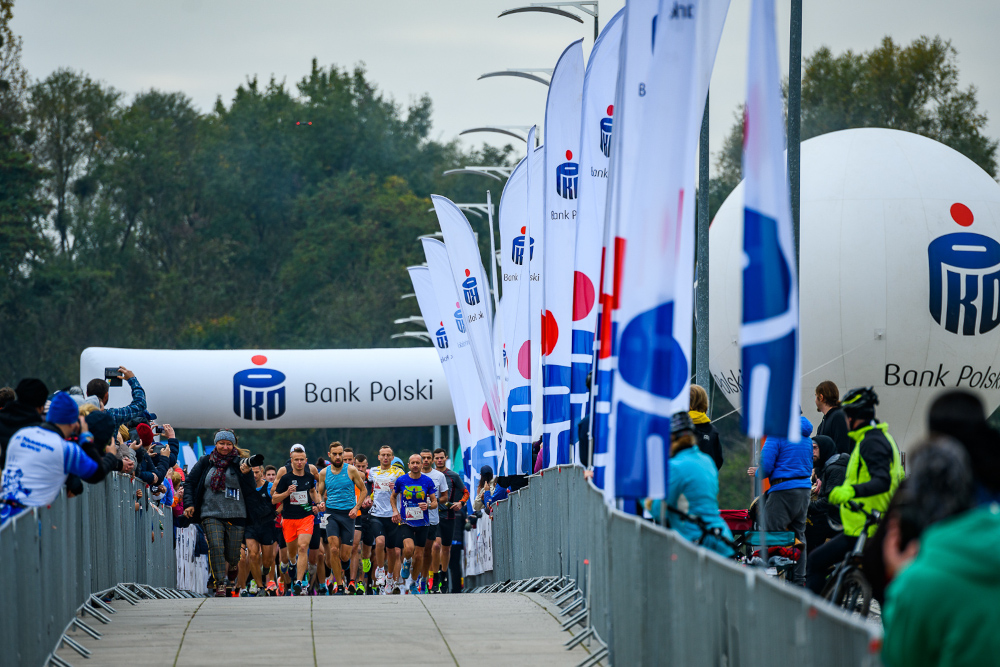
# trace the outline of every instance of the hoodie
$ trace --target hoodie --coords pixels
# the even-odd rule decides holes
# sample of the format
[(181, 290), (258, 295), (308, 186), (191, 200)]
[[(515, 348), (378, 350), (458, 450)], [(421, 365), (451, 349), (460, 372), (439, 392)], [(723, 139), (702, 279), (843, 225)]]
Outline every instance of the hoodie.
[(1000, 653), (1000, 605), (996, 604), (1000, 597), (1000, 504), (992, 505), (971, 510), (931, 526), (921, 535), (919, 555), (889, 585), (883, 614), (884, 636), (882, 659), (886, 667), (903, 667), (977, 665), (995, 664)]

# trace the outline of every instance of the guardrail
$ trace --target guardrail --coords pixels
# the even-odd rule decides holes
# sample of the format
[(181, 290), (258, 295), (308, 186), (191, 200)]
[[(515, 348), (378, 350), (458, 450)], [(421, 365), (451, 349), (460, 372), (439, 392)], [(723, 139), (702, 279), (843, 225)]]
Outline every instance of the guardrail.
[(0, 665), (43, 665), (79, 608), (94, 593), (104, 591), (126, 582), (173, 588), (176, 580), (172, 514), (166, 509), (162, 516), (149, 506), (148, 493), (144, 492), (140, 511), (135, 510), (136, 491), (145, 486), (125, 475), (111, 474), (100, 484), (86, 485), (81, 497), (67, 498), (64, 490), (51, 505), (25, 511), (0, 528), (0, 610)]
[(694, 545), (674, 533), (642, 519), (607, 508), (599, 491), (584, 479), (580, 467), (560, 467), (532, 476), (529, 485), (498, 504), (493, 513), (493, 572), (496, 582), (559, 575), (569, 576), (584, 588), (585, 559), (589, 559), (591, 623), (609, 648), (613, 665), (741, 665), (792, 664), (802, 667), (831, 665), (878, 666), (881, 634), (879, 629), (851, 617), (809, 592), (771, 578), (760, 569), (742, 566)]

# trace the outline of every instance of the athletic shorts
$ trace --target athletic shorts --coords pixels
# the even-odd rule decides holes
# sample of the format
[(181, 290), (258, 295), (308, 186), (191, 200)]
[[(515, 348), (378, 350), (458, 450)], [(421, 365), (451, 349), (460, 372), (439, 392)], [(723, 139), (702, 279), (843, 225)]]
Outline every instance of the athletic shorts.
[(310, 516), (300, 519), (296, 519), (282, 518), (282, 529), (286, 544), (294, 541), (300, 535), (307, 535), (312, 536), (314, 531), (314, 516)]
[(269, 546), (273, 544), (275, 535), (273, 520), (265, 520), (267, 521), (247, 524), (244, 534), (244, 540), (254, 540), (263, 546)]
[(409, 539), (413, 540), (415, 547), (419, 548), (423, 548), (427, 542), (428, 530), (430, 526), (413, 527), (408, 524), (404, 523), (398, 526), (399, 541), (402, 546), (402, 540)]
[(283, 528), (283, 524), (279, 525), (274, 525), (275, 539), (280, 549), (287, 548), (287, 544), (284, 535)]
[(453, 536), (455, 519), (451, 519), (441, 518), (438, 527), (438, 537), (440, 537), (443, 546), (451, 546)]
[(338, 538), (341, 545), (353, 545), (354, 538), (355, 522), (349, 515), (350, 510), (335, 510), (328, 510), (327, 534), (329, 538)]
[(373, 531), (373, 537), (385, 536), (385, 548), (397, 548), (397, 543), (398, 525), (392, 521), (392, 517), (377, 517), (373, 516), (371, 519), (371, 524)]
[(361, 533), (361, 544), (371, 547), (374, 543), (375, 535), (373, 524), (376, 523), (374, 519), (367, 515), (364, 515), (361, 521), (360, 527)]
[(312, 538), (311, 538), (309, 547), (311, 550), (315, 550), (319, 549), (321, 544), (325, 544), (327, 540), (327, 532), (326, 528), (321, 528), (318, 523), (314, 525), (314, 530)]
[(427, 537), (426, 536), (427, 541), (432, 542), (434, 541), (438, 534), (438, 524), (432, 524), (428, 526)]

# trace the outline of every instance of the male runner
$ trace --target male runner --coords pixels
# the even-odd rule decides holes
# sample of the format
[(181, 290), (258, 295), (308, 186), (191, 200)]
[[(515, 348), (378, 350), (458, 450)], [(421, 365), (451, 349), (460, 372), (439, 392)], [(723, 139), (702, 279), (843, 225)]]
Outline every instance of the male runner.
[[(429, 523), (428, 534), (423, 553), (423, 569), (418, 572), (417, 585), (419, 592), (434, 592), (434, 574), (439, 568), (442, 544), (439, 534), (439, 510), (436, 508), (429, 510)], [(430, 478), (435, 483), (436, 495), (440, 502), (448, 497), (447, 493), (449, 486), (446, 476), (433, 466), (433, 455), (430, 449), (423, 449), (420, 454), (422, 463), (422, 473)]]
[[(296, 562), (295, 551), (289, 551), (285, 542), (283, 531), (279, 530), (279, 540), (281, 563), (280, 567), (281, 571), (282, 579), (285, 585), (285, 595), (291, 595), (292, 581), (292, 573)], [(274, 484), (276, 485), (281, 479), (291, 468), (291, 459), (289, 458), (285, 463), (275, 474)], [(315, 480), (317, 485), (319, 480), (319, 471), (315, 465), (309, 464), (308, 468)], [(310, 546), (312, 543), (312, 538), (310, 538)], [(281, 510), (279, 506), (279, 516)]]
[(297, 554), (296, 566), (297, 574), (293, 587), (294, 595), (301, 595), (303, 590), (303, 580), (308, 564), (308, 547), (313, 533), (314, 517), (319, 511), (320, 497), (316, 490), (316, 481), (314, 476), (307, 471), (307, 459), (305, 448), (300, 444), (294, 444), (290, 451), (291, 471), (282, 476), (279, 470), (279, 478), (272, 495), (272, 503), (276, 505), (281, 504), (282, 518), (282, 527), (289, 553)]
[[(416, 572), (421, 572), (423, 565), (423, 549), (426, 543), (429, 524), (429, 510), (437, 508), (436, 487), (431, 478), (421, 473), (423, 462), (420, 454), (412, 454), (409, 459), (410, 474), (397, 477), (390, 500), (393, 511), (393, 519), (399, 526), (399, 533), (402, 538), (403, 567), (400, 576), (404, 581), (408, 578), (411, 568), (411, 558)], [(418, 591), (416, 580), (410, 586), (410, 593), (415, 595)], [(402, 500), (397, 508), (397, 498)]]
[(249, 574), (253, 579), (253, 583), (246, 593), (260, 597), (266, 596), (266, 587), (264, 575), (265, 567), (269, 570), (274, 562), (274, 524), (276, 516), (276, 511), (271, 500), (271, 487), (266, 480), (261, 466), (252, 467), (254, 473), (256, 491), (263, 501), (261, 505), (270, 509), (268, 514), (248, 523), (245, 532), (244, 537), (248, 553)]
[[(286, 545), (281, 527), (281, 519), (280, 512), (276, 511), (272, 529), (274, 544), (272, 548), (271, 557), (267, 564), (270, 568), (265, 571), (265, 576), (268, 580), (267, 585), (268, 595), (278, 595), (278, 580), (287, 578), (287, 566), (288, 558)], [(268, 492), (272, 494), (278, 470), (271, 464), (264, 467), (264, 477), (267, 484)], [(279, 571), (280, 563), (285, 563), (284, 571)]]
[(370, 513), (375, 539), (375, 562), (376, 566), (375, 579), (376, 585), (389, 588), (385, 567), (388, 563), (389, 573), (394, 572), (396, 561), (394, 550), (396, 539), (396, 525), (393, 520), (394, 506), (391, 501), (396, 479), (401, 476), (401, 471), (392, 465), (393, 449), (387, 445), (383, 445), (379, 451), (379, 467), (369, 470), (369, 478), (373, 485), (373, 503)]
[(374, 542), (374, 532), (371, 526), (370, 508), (372, 504), (372, 484), (368, 479), (368, 460), (364, 454), (359, 453), (355, 460), (355, 466), (366, 481), (368, 495), (362, 502), (359, 497), (361, 514), (355, 519), (355, 531), (351, 565), (351, 579), (356, 582), (355, 593), (361, 595), (367, 594), (367, 586), (371, 586), (370, 576), (371, 572), (371, 549)]
[(436, 469), (446, 476), (448, 480), (448, 495), (447, 500), (441, 508), (441, 517), (439, 523), (439, 535), (441, 543), (441, 550), (438, 569), (434, 582), (437, 592), (449, 592), (448, 576), (451, 554), (451, 548), (455, 533), (456, 511), (461, 510), (462, 506), (468, 499), (468, 492), (460, 476), (455, 472), (447, 468), (447, 454), (444, 449), (439, 448), (434, 451), (434, 462)]
[(328, 516), (327, 529), (327, 538), (329, 563), (335, 580), (336, 594), (343, 595), (346, 587), (345, 574), (349, 569), (351, 552), (354, 541), (355, 520), (360, 514), (360, 507), (368, 492), (364, 479), (355, 466), (343, 463), (344, 448), (340, 442), (335, 441), (329, 445), (330, 465), (326, 467), (319, 484), (319, 495), (325, 499), (325, 508)]

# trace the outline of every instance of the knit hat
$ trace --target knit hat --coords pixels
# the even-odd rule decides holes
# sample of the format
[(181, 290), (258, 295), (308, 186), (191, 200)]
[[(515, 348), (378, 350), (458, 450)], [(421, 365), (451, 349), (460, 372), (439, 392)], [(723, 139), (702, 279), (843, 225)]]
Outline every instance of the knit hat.
[(73, 399), (65, 392), (60, 391), (55, 394), (51, 401), (48, 412), (45, 420), (54, 424), (72, 424), (77, 422), (79, 418), (79, 411), (77, 405)]
[(40, 380), (36, 378), (25, 378), (20, 381), (15, 389), (15, 393), (18, 401), (30, 407), (38, 408), (44, 406), (49, 392), (46, 385)]
[(136, 426), (136, 433), (144, 447), (148, 447), (153, 441), (153, 433), (149, 424), (141, 423)]
[(115, 431), (115, 426), (114, 419), (106, 413), (101, 411), (93, 411), (85, 417), (88, 427), (94, 438), (94, 442), (100, 446), (106, 445), (114, 435)]

